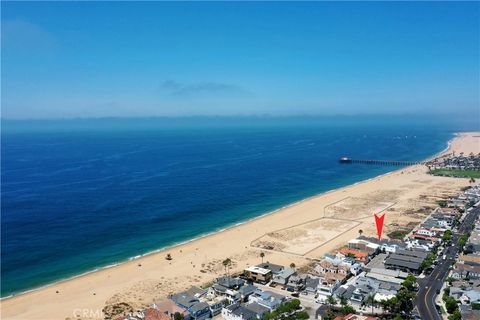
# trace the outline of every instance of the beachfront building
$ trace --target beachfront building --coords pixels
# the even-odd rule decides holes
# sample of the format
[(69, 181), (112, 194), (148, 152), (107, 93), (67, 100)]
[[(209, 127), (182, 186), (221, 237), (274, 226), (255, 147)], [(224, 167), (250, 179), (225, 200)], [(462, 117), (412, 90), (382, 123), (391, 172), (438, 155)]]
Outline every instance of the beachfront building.
[(190, 318), (190, 316), (187, 310), (187, 309), (178, 306), (175, 302), (170, 299), (166, 299), (164, 300), (158, 301), (153, 304), (152, 307), (153, 308), (157, 310), (161, 313), (167, 315), (170, 319), (173, 318), (176, 313), (180, 314), (186, 320)]
[(338, 252), (338, 255), (342, 257), (350, 257), (354, 258), (357, 262), (361, 263), (365, 263), (367, 262), (369, 257), (369, 253), (364, 251), (354, 249), (346, 247), (342, 247)]
[(243, 286), (245, 282), (243, 279), (230, 277), (224, 276), (226, 277), (221, 277), (216, 279), (216, 283), (212, 285), (211, 289), (218, 295), (226, 298), (229, 304), (240, 302), (242, 298), (238, 290)]
[(380, 247), (378, 244), (368, 240), (364, 238), (356, 238), (358, 239), (353, 239), (349, 241), (348, 242), (348, 248), (361, 251), (366, 252), (369, 254), (372, 254), (376, 252), (376, 250)]
[(279, 273), (274, 275), (272, 281), (272, 283), (274, 283), (278, 285), (286, 286), (288, 283), (289, 278), (295, 274), (296, 272), (296, 270), (292, 268), (287, 267), (287, 268), (282, 269)]
[(148, 308), (143, 311), (143, 319), (146, 320), (171, 320), (172, 318), (167, 315), (168, 314), (163, 313), (159, 310), (155, 308), (151, 307), (152, 308)]
[(256, 266), (252, 266), (250, 267), (249, 267), (244, 270), (244, 274), (246, 278), (255, 282), (261, 283), (264, 284), (268, 283), (272, 278), (272, 272), (271, 270)]
[(391, 239), (379, 239), (372, 237), (361, 236), (356, 239), (350, 241), (349, 247), (356, 249), (362, 250), (362, 243), (369, 243), (368, 247), (375, 248), (380, 251), (388, 253), (395, 253), (396, 251), (405, 247), (404, 243), (400, 241)]
[(257, 265), (257, 267), (265, 269), (270, 270), (273, 276), (278, 275), (285, 269), (285, 267), (281, 265), (274, 264), (269, 262), (267, 262)]
[(193, 287), (185, 291), (172, 295), (170, 299), (178, 306), (187, 310), (189, 315), (191, 319), (198, 320), (202, 320), (206, 319), (210, 317), (210, 306), (205, 302), (200, 301), (207, 295), (207, 290), (197, 287)]

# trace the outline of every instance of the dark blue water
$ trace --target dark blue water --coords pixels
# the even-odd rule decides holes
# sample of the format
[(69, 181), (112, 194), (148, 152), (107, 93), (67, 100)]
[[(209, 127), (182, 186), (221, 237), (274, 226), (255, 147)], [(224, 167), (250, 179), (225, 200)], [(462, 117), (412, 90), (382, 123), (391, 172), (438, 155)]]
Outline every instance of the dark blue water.
[(309, 196), (384, 173), (395, 168), (338, 164), (338, 158), (343, 155), (360, 158), (415, 160), (423, 159), (444, 149), (453, 133), (420, 125), (355, 125), (351, 123), (326, 124), (322, 122), (302, 125), (268, 124), (250, 125), (247, 120), (245, 124), (210, 126), (181, 125), (122, 129), (110, 128), (41, 130), (33, 125), (27, 130), (2, 131), (1, 205), (2, 297), (68, 277), (199, 236), (251, 218)]

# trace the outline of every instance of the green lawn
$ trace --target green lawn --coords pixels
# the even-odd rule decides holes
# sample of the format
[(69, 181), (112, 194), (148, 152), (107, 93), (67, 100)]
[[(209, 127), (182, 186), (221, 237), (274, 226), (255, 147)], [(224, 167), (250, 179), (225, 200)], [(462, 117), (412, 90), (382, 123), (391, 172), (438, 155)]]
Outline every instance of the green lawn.
[(438, 176), (463, 177), (466, 178), (480, 178), (480, 170), (470, 170), (450, 169), (435, 169), (430, 171), (431, 174)]
[(409, 232), (410, 231), (402, 230), (395, 230), (397, 231), (393, 231), (389, 233), (388, 232), (388, 237), (392, 239), (397, 239), (402, 240)]

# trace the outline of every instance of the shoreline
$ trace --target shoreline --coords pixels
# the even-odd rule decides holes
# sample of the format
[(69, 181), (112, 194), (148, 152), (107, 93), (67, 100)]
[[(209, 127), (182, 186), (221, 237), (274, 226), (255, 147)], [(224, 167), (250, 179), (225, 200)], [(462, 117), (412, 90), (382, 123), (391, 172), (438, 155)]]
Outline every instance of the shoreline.
[[(0, 302), (44, 289), (73, 280), (82, 278), (91, 274), (105, 270), (111, 269), (130, 262), (139, 260), (142, 258), (157, 254), (165, 251), (172, 250), (178, 247), (209, 237), (252, 222), (262, 218), (267, 217), (278, 212), (300, 204), (318, 197), (326, 195), (333, 192), (340, 191), (351, 186), (355, 186), (386, 176), (390, 175), (396, 172), (409, 167), (408, 166), (397, 169), (352, 183), (345, 185), (341, 187), (324, 191), (288, 204), (273, 210), (271, 210), (243, 221), (234, 223), (223, 228), (202, 234), (190, 239), (182, 241), (141, 254), (118, 261), (105, 266), (98, 267), (92, 270), (87, 271), (71, 276), (43, 285), (29, 289), (3, 297), (0, 297)], [(457, 137), (460, 133), (453, 133), (452, 137), (446, 142), (447, 144), (446, 148), (433, 155), (421, 160), (426, 161), (436, 158), (446, 153), (451, 147), (451, 141)]]
[[(129, 269), (129, 272), (136, 272), (133, 270), (139, 270), (136, 264), (141, 261), (143, 264), (155, 260), (161, 263), (165, 263), (163, 255), (169, 251), (175, 251), (180, 256), (182, 249), (186, 251), (195, 244), (199, 245), (203, 242), (211, 242), (216, 239), (229, 236), (233, 233), (239, 232), (257, 225), (265, 224), (268, 220), (272, 220), (276, 217), (280, 218), (283, 214), (283, 219), (288, 218), (288, 213), (296, 211), (299, 207), (312, 206), (312, 202), (319, 202), (326, 198), (333, 198), (340, 195), (344, 197), (346, 196), (341, 194), (352, 189), (359, 190), (358, 186), (370, 186), (381, 180), (397, 176), (403, 175), (403, 171), (407, 171), (417, 172), (419, 165), (395, 169), (389, 172), (356, 182), (339, 188), (333, 189), (308, 197), (254, 217), (241, 222), (235, 223), (227, 227), (184, 241), (136, 256), (129, 258), (126, 260), (80, 274), (32, 289), (1, 298), (3, 313), (9, 310), (5, 310), (5, 305), (9, 305), (13, 308), (19, 302), (33, 296), (38, 297), (48, 293), (49, 289), (70, 286), (73, 284), (79, 284), (95, 278), (99, 278), (109, 273), (118, 273), (123, 271), (119, 269)], [(451, 139), (447, 142), (447, 147), (438, 153), (427, 158), (432, 159), (448, 152), (453, 146), (452, 142), (469, 135), (469, 133), (454, 134)], [(268, 255), (276, 256), (280, 258), (278, 253), (269, 251), (259, 248), (249, 248), (239, 248), (243, 250), (258, 252), (265, 251)], [(112, 289), (105, 297), (110, 297), (118, 292), (119, 288), (125, 288), (117, 282), (114, 290)], [(293, 223), (286, 221), (276, 224), (285, 226), (289, 229)], [(4, 316), (19, 319), (23, 319), (21, 315), (17, 318), (15, 312), (10, 314)], [(340, 233), (340, 239), (346, 235), (350, 236), (351, 231)], [(148, 275), (136, 275), (139, 279), (148, 278)], [(215, 277), (210, 274), (206, 279), (202, 279), (202, 282)], [(324, 250), (323, 245), (312, 251)], [(134, 281), (125, 280), (122, 282), (135, 283)], [(198, 247), (191, 251), (196, 255), (195, 250), (200, 250)], [(200, 259), (190, 255), (189, 259)], [(297, 257), (300, 258), (305, 258), (307, 254)], [(181, 267), (185, 268), (185, 260)], [(167, 264), (164, 269), (170, 268)], [(105, 301), (100, 301), (103, 306)], [(96, 283), (92, 283), (93, 289)], [(175, 256), (174, 260), (180, 259)], [(180, 275), (186, 273), (178, 272)], [(92, 300), (91, 296), (87, 301)], [(264, 233), (260, 233), (260, 238)], [(425, 175), (421, 172), (420, 176)], [(303, 218), (298, 221), (305, 220)], [(164, 274), (168, 274), (167, 270)], [(292, 257), (287, 258), (292, 260)]]

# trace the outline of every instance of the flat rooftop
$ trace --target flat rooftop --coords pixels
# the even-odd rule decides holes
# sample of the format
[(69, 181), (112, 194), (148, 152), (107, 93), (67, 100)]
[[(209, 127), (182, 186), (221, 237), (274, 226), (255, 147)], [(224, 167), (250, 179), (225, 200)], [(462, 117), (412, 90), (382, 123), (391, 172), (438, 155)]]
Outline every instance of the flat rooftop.
[(245, 270), (249, 272), (265, 275), (269, 273), (271, 273), (271, 271), (267, 269), (256, 266), (252, 266), (246, 269)]

